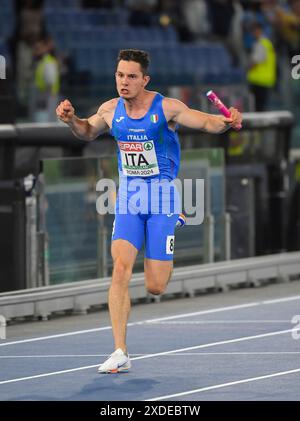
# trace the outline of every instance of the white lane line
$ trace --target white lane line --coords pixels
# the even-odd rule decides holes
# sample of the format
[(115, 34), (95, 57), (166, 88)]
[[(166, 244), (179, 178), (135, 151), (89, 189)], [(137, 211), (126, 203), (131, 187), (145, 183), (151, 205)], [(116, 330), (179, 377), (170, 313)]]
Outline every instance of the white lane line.
[[(227, 351), (229, 352), (190, 352), (161, 355), (163, 357), (182, 356), (184, 357), (189, 356), (225, 355), (272, 355), (300, 355), (300, 351), (271, 351), (235, 352)], [(56, 355), (52, 354), (50, 355), (4, 355), (0, 356), (0, 359), (7, 359), (30, 358), (93, 358), (108, 357), (110, 354), (79, 354), (75, 355), (69, 354), (60, 354)], [(132, 361), (134, 357), (144, 356), (148, 356), (151, 354), (130, 354)]]
[(221, 384), (210, 386), (179, 393), (162, 396), (156, 397), (148, 399), (144, 401), (159, 401), (167, 399), (199, 393), (211, 390), (223, 388), (239, 384), (247, 383), (262, 380), (286, 375), (300, 372), (300, 368), (292, 370), (274, 373), (266, 375), (250, 378), (240, 380)]
[(187, 324), (191, 325), (196, 324), (250, 324), (279, 323), (287, 323), (291, 324), (291, 320), (257, 320), (253, 319), (255, 320), (204, 320), (182, 321), (158, 321), (148, 322), (147, 324), (169, 325), (174, 325), (179, 324), (177, 325)]
[(298, 296), (294, 296), (281, 298), (269, 300), (266, 300), (262, 301), (262, 304), (274, 304), (283, 302), (287, 302), (291, 301), (298, 300), (300, 299), (300, 295), (296, 295)]
[(0, 343), (0, 347), (8, 346), (11, 345), (27, 343), (32, 342), (39, 341), (64, 337), (83, 334), (87, 333), (96, 332), (107, 330), (111, 330), (111, 326), (105, 326), (107, 327), (89, 329), (87, 330), (83, 330), (52, 335), (46, 336), (27, 339), (15, 341)]
[(46, 377), (73, 372), (84, 370), (91, 368), (94, 368), (100, 365), (98, 364), (96, 365), (92, 365), (86, 366), (70, 369), (59, 371), (47, 373), (45, 373), (37, 375), (25, 377), (14, 379), (7, 380), (3, 381), (0, 382), (0, 385), (5, 384), (11, 383), (18, 382), (40, 378)]
[[(108, 354), (59, 354), (52, 354), (48, 355), (2, 355), (1, 354), (0, 359), (19, 358), (80, 358), (85, 357), (89, 358), (90, 357), (102, 358), (106, 358), (110, 355)], [(148, 354), (130, 354), (130, 357), (145, 355), (150, 355)]]
[[(178, 318), (209, 314), (223, 311), (236, 310), (243, 308), (253, 307), (258, 305), (260, 303), (250, 303), (248, 304), (238, 305), (218, 308), (190, 313), (186, 313), (174, 316), (168, 316), (160, 318), (144, 320), (145, 321), (131, 322), (127, 324), (128, 327), (146, 324), (158, 321), (162, 321), (167, 320)], [(106, 327), (96, 328), (71, 332), (46, 336), (34, 338), (15, 341), (0, 343), (0, 347), (8, 346), (11, 345), (20, 344), (51, 339), (55, 339), (57, 338), (88, 333), (104, 331), (105, 330), (111, 330), (111, 326), (104, 326)]]
[[(139, 356), (131, 359), (132, 360), (138, 360), (151, 358), (158, 357), (170, 354), (174, 354), (180, 352), (188, 351), (196, 349), (201, 349), (224, 344), (235, 343), (250, 340), (274, 336), (291, 332), (295, 329), (289, 329), (287, 330), (279, 331), (256, 335), (238, 338), (216, 342), (205, 344), (189, 347), (176, 349), (174, 350), (156, 353)], [(47, 373), (31, 376), (13, 379), (8, 380), (0, 381), (0, 385), (10, 383), (23, 381), (28, 380), (60, 374), (62, 374), (96, 367), (100, 364), (93, 365), (87, 366), (50, 373)]]
[(201, 349), (213, 346), (223, 345), (225, 344), (241, 342), (245, 341), (250, 340), (268, 337), (279, 335), (291, 332), (295, 329), (288, 329), (286, 330), (285, 330), (273, 332), (262, 334), (238, 338), (227, 340), (220, 341), (207, 344), (198, 345), (169, 351), (163, 352), (161, 352), (157, 354), (150, 354), (146, 356), (142, 356), (134, 358), (134, 360), (137, 360), (159, 356), (170, 354), (197, 349)]
[[(237, 310), (261, 305), (294, 300), (300, 299), (300, 295), (296, 296), (282, 298), (278, 300), (270, 300), (258, 302), (252, 302), (244, 304), (217, 308), (197, 312), (187, 313), (176, 315), (141, 321), (128, 323), (128, 327), (144, 324), (152, 323), (158, 321), (170, 320), (180, 318), (182, 318), (200, 315), (211, 314), (224, 311)], [(106, 326), (104, 327), (77, 331), (71, 332), (34, 338), (15, 341), (0, 343), (0, 347), (12, 345), (32, 342), (58, 338), (89, 333), (103, 331), (107, 330), (111, 330), (111, 326)]]
[(180, 315), (169, 316), (161, 318), (151, 319), (145, 322), (148, 323), (152, 323), (158, 321), (171, 320), (179, 318), (185, 318), (200, 315), (210, 314), (225, 311), (233, 310), (237, 310), (246, 308), (253, 307), (260, 305), (260, 303), (258, 302), (253, 302), (245, 304), (232, 306), (223, 307), (207, 310), (189, 313), (180, 314)]

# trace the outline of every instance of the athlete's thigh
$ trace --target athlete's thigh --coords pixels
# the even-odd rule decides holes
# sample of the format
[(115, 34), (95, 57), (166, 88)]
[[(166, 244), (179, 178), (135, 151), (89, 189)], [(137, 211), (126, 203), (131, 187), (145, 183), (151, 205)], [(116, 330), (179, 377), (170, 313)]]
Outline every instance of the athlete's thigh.
[(168, 281), (172, 272), (173, 266), (173, 260), (165, 260), (165, 261), (146, 258), (145, 257), (144, 262), (145, 281), (147, 286), (152, 284), (157, 285), (165, 285)]
[(179, 215), (177, 212), (173, 214), (152, 214), (148, 219), (146, 225), (145, 248), (145, 258), (150, 259), (164, 261), (172, 261), (173, 259), (175, 241), (175, 237), (174, 233), (177, 220)]
[(112, 232), (112, 243), (120, 239), (125, 240), (128, 242), (138, 250), (140, 250), (141, 246), (143, 245), (145, 233), (145, 223), (142, 217), (138, 214), (134, 215), (135, 214), (128, 213), (124, 214), (116, 213)]
[(117, 239), (111, 242), (111, 253), (114, 264), (115, 264), (118, 259), (121, 259), (122, 263), (126, 266), (132, 269), (132, 268), (134, 264), (138, 253), (138, 249), (131, 243), (126, 240), (122, 239)]

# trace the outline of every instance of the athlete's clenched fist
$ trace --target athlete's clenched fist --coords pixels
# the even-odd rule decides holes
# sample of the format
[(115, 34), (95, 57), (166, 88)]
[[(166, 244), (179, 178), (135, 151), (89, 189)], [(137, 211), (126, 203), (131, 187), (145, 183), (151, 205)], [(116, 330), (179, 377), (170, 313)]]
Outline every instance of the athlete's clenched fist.
[(58, 118), (62, 121), (68, 124), (69, 123), (71, 122), (74, 116), (75, 112), (74, 108), (69, 100), (66, 99), (60, 103), (56, 109), (56, 113)]

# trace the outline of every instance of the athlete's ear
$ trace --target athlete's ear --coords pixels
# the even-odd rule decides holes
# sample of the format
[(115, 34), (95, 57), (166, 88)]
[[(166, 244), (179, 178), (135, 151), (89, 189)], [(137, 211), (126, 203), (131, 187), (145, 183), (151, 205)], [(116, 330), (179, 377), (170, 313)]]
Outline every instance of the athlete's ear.
[(142, 86), (146, 87), (150, 80), (150, 76), (146, 75), (145, 75), (143, 79), (144, 79), (144, 85)]

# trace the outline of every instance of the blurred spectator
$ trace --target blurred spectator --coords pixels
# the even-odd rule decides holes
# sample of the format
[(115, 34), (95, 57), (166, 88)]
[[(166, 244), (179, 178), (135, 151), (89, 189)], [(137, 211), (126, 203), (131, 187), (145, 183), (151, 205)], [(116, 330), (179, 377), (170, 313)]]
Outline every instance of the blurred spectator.
[(264, 36), (262, 25), (257, 22), (251, 25), (251, 31), (256, 41), (254, 45), (251, 53), (248, 67), (247, 78), (251, 92), (253, 93), (255, 101), (255, 111), (264, 111), (266, 108), (270, 92), (274, 87), (276, 83), (276, 54), (272, 42)]
[(210, 23), (212, 39), (222, 42), (228, 50), (231, 56), (233, 65), (237, 65), (240, 61), (239, 54), (240, 50), (236, 48), (236, 43), (232, 36), (233, 34), (232, 32), (234, 20), (237, 9), (235, 4), (237, 0), (206, 0), (207, 4), (209, 21)]
[(188, 42), (193, 41), (194, 37), (186, 19), (185, 10), (186, 4), (186, 0), (178, 2), (174, 2), (173, 0), (159, 0), (158, 7), (159, 19), (160, 25), (166, 26), (172, 24), (176, 28), (180, 41), (184, 42)]
[(290, 0), (290, 10), (287, 10), (281, 7), (275, 7), (275, 15), (273, 21), (281, 40), (285, 43), (289, 56), (291, 57), (294, 55), (299, 54), (300, 44), (300, 0)]
[(57, 121), (55, 110), (59, 99), (60, 83), (60, 76), (59, 65), (54, 53), (54, 47), (52, 39), (44, 37), (34, 42), (33, 51), (36, 63), (32, 83), (32, 94), (30, 98), (30, 112), (32, 121), (39, 122), (46, 122)]
[(127, 0), (126, 5), (129, 11), (128, 23), (133, 26), (149, 26), (153, 24), (153, 16), (157, 10), (158, 0)]
[(35, 38), (29, 37), (24, 37), (19, 40), (16, 49), (16, 77), (17, 93), (19, 113), (21, 116), (26, 115), (27, 111), (27, 107), (30, 88), (32, 73), (33, 61), (32, 44)]
[(234, 4), (233, 0), (208, 0), (207, 3), (208, 11), (208, 15), (211, 27), (212, 33), (218, 37), (226, 39), (230, 33), (231, 24), (234, 14)]
[(16, 20), (16, 29), (10, 41), (14, 72), (14, 77), (16, 89), (16, 96), (18, 100), (18, 114), (23, 116), (26, 115), (29, 92), (30, 88), (31, 74), (33, 61), (32, 46), (33, 41), (44, 34), (45, 29), (42, 11), (43, 0), (15, 0)]
[(243, 20), (242, 19), (243, 39), (244, 47), (248, 53), (251, 51), (253, 46), (256, 41), (252, 33), (251, 28), (254, 22), (258, 22), (262, 25), (264, 33), (268, 38), (272, 39), (273, 35), (273, 25), (271, 19), (274, 9), (274, 1), (277, 5), (277, 0), (255, 0), (250, 1), (246, 0), (242, 0), (241, 3), (243, 7), (244, 11)]
[(188, 26), (195, 39), (207, 36), (210, 32), (210, 27), (208, 17), (207, 5), (205, 0), (185, 0), (183, 3), (183, 13), (185, 17)]
[(31, 39), (36, 38), (42, 35), (44, 31), (43, 17), (42, 10), (42, 0), (22, 0), (17, 2), (17, 8), (18, 14), (17, 25), (19, 32), (19, 39)]
[(228, 48), (232, 55), (233, 60), (233, 64), (237, 66), (245, 67), (246, 59), (246, 54), (245, 50), (243, 46), (243, 34), (242, 23), (244, 11), (242, 6), (239, 0), (235, 0), (233, 4), (234, 8), (234, 14), (232, 20), (231, 28), (229, 37), (228, 42)]

